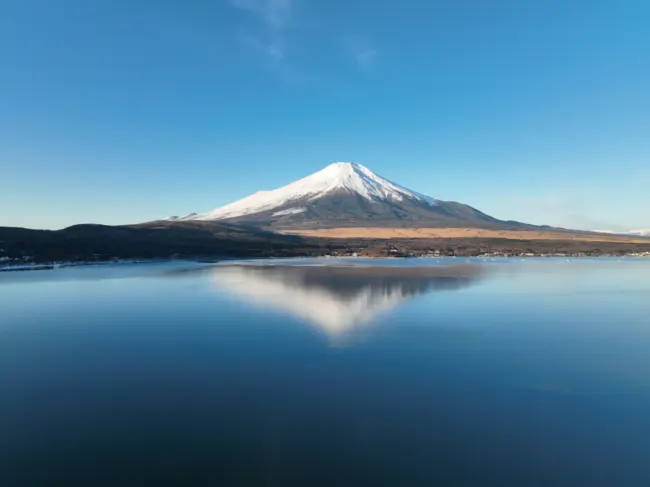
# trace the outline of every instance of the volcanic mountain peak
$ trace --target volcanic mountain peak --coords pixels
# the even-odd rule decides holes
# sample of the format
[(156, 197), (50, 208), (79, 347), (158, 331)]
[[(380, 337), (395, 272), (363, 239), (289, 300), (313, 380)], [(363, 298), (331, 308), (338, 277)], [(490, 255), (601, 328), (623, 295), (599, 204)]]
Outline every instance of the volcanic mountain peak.
[(434, 199), (413, 191), (391, 182), (373, 172), (362, 164), (347, 162), (336, 162), (313, 174), (278, 189), (269, 191), (261, 191), (235, 202), (203, 214), (193, 216), (185, 219), (204, 220), (218, 220), (237, 217), (264, 212), (285, 206), (292, 202), (310, 202), (337, 191), (341, 191), (358, 195), (371, 202), (377, 200), (398, 202), (407, 199), (434, 206), (438, 203)]
[(495, 219), (465, 204), (452, 201), (441, 201), (406, 188), (380, 176), (361, 164), (349, 162), (336, 162), (315, 173), (275, 190), (258, 192), (210, 212), (190, 215), (173, 219), (177, 221), (224, 221), (235, 224), (244, 224), (268, 230), (278, 230), (282, 231), (301, 229), (357, 227), (395, 228), (400, 227), (427, 228), (496, 228), (522, 227), (516, 222), (507, 222)]

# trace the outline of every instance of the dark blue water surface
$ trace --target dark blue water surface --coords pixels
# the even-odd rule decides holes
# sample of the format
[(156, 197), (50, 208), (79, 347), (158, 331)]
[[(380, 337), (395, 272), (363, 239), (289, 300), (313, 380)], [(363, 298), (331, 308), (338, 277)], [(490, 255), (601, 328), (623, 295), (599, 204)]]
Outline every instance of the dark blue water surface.
[(418, 270), (417, 266), (446, 266), (453, 260), (329, 261), (266, 261), (233, 266), (180, 263), (75, 268), (0, 274), (0, 486), (300, 486), (567, 486), (650, 487), (650, 260), (540, 260), (487, 262), (437, 274)]

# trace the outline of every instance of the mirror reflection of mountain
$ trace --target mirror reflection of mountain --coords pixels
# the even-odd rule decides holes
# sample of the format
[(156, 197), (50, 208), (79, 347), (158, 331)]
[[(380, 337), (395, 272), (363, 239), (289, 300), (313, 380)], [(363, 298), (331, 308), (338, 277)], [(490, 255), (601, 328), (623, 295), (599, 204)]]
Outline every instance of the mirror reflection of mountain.
[(466, 265), (430, 267), (316, 266), (272, 266), (234, 265), (215, 267), (212, 272), (212, 281), (219, 290), (229, 293), (255, 305), (285, 311), (302, 320), (311, 323), (330, 336), (340, 335), (353, 330), (359, 325), (370, 322), (383, 313), (416, 296), (437, 291), (456, 290), (469, 286), (477, 280), (483, 271), (479, 265)]

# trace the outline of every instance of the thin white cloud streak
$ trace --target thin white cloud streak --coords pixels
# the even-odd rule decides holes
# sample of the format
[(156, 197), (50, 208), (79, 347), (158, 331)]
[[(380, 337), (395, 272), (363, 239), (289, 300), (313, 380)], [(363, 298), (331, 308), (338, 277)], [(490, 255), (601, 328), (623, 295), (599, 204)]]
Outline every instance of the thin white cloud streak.
[(348, 57), (352, 59), (358, 69), (362, 71), (369, 71), (376, 63), (379, 51), (366, 40), (363, 39), (356, 36), (351, 36), (344, 36), (341, 42), (342, 47)]
[(237, 33), (237, 39), (244, 45), (252, 50), (256, 51), (269, 56), (270, 57), (280, 59), (284, 57), (284, 43), (279, 39), (270, 40), (265, 42), (260, 37), (255, 35), (250, 31), (246, 29), (240, 29)]
[(270, 57), (279, 59), (284, 58), (286, 50), (286, 42), (283, 34), (292, 18), (293, 0), (231, 0), (231, 5), (238, 9), (252, 14), (262, 25), (257, 33), (249, 29), (242, 29), (238, 34), (239, 39), (247, 46)]
[(286, 27), (292, 12), (292, 4), (293, 0), (231, 0), (231, 4), (235, 7), (239, 9), (248, 11), (252, 13), (271, 29), (280, 29)]
[(371, 68), (375, 62), (378, 52), (376, 49), (368, 47), (357, 50), (356, 59), (358, 67), (363, 70), (367, 70)]

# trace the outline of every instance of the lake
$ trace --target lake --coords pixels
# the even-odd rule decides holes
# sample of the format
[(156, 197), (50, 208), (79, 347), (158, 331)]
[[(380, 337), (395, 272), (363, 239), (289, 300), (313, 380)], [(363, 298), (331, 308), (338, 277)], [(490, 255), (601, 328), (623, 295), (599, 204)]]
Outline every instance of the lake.
[(191, 486), (567, 486), (646, 487), (650, 485), (650, 259), (542, 259), (481, 261), (477, 259), (319, 259), (273, 260), (211, 265), (184, 262), (102, 266), (0, 274), (0, 486), (62, 486), (71, 487), (168, 485)]

